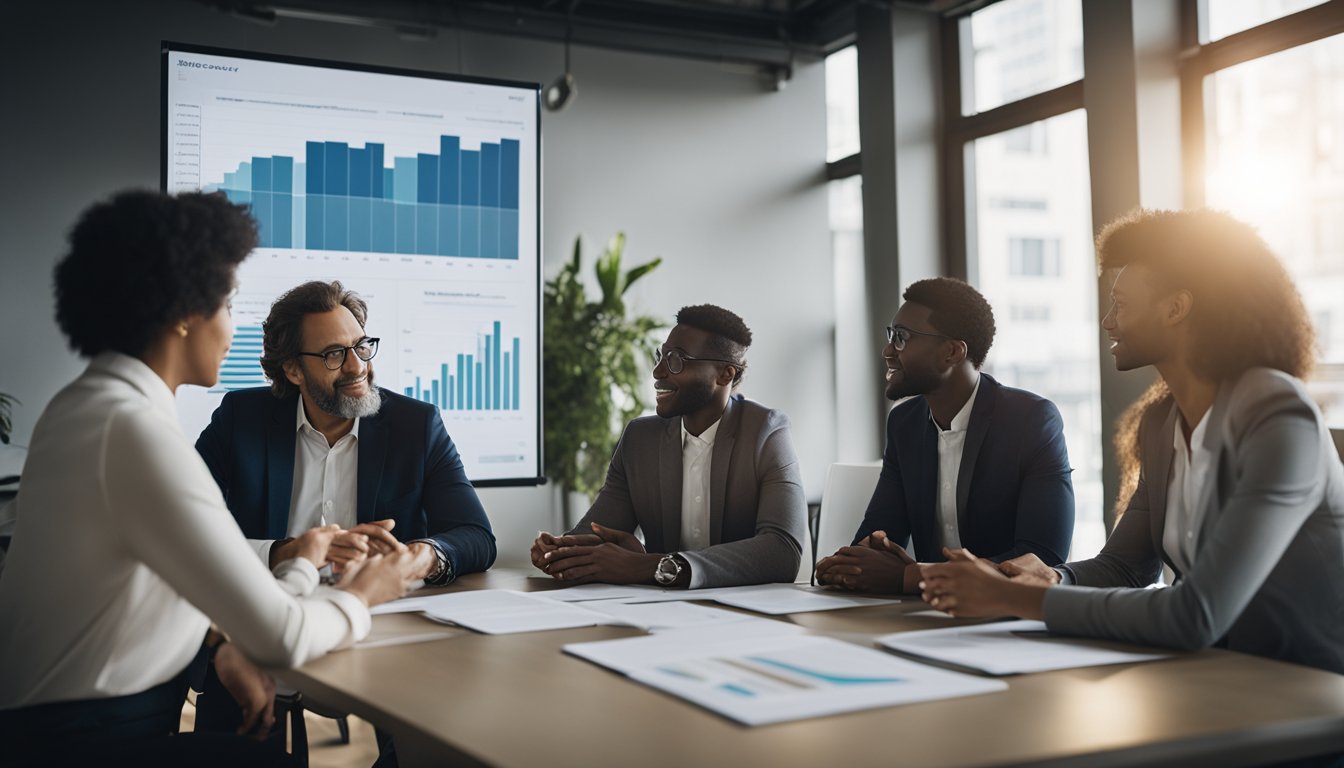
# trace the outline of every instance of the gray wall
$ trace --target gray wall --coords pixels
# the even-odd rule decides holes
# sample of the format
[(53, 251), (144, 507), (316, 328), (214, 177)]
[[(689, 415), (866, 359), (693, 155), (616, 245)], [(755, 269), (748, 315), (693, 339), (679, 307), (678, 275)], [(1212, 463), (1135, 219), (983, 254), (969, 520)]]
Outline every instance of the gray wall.
[[(637, 262), (662, 255), (666, 264), (632, 292), (634, 308), (669, 318), (685, 303), (719, 302), (741, 313), (757, 334), (744, 393), (791, 414), (809, 498), (819, 497), (826, 467), (835, 454), (832, 266), (821, 172), (825, 149), (824, 81), (821, 64), (800, 65), (783, 93), (763, 93), (750, 70), (701, 62), (577, 48), (571, 57), (580, 92), (567, 111), (543, 117), (543, 249), (546, 275), (554, 274), (577, 234), (583, 234), (589, 257), (618, 228), (628, 234), (627, 258)], [(0, 140), (5, 166), (0, 192), (0, 325), (12, 339), (0, 361), (0, 389), (23, 400), (16, 416), (16, 442), (26, 443), (39, 414), (55, 391), (81, 371), (82, 363), (67, 351), (53, 320), (50, 275), (68, 227), (83, 207), (119, 188), (159, 184), (159, 41), (166, 40), (441, 71), (458, 67), (457, 34), (447, 31), (432, 41), (404, 42), (387, 30), (285, 20), (271, 28), (235, 19), (190, 2), (155, 2), (62, 2), (9, 4), (0, 14)], [(468, 34), (462, 36), (462, 60), (466, 73), (547, 83), (562, 67), (562, 50), (553, 44)], [(501, 544), (501, 564), (520, 564), (536, 530), (558, 526), (554, 488), (500, 489), (482, 492)]]

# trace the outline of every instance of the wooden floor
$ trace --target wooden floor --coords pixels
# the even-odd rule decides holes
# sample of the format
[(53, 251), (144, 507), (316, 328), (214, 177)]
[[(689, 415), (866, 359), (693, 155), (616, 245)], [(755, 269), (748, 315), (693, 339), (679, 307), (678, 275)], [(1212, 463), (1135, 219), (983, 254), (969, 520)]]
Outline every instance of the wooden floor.
[[(340, 743), (337, 721), (305, 712), (305, 718), (309, 742), (309, 764), (311, 768), (369, 768), (378, 756), (373, 727), (368, 722), (352, 716), (348, 718), (350, 729), (350, 744), (344, 745)], [(180, 731), (185, 732), (193, 730), (195, 709), (193, 692), (183, 708)]]

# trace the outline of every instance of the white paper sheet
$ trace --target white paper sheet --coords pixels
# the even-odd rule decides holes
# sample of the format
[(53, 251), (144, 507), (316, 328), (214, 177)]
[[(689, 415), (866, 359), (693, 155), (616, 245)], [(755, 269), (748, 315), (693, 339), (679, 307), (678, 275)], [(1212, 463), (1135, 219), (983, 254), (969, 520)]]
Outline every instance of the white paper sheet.
[(566, 645), (564, 651), (629, 676), (633, 680), (678, 696), (745, 725), (760, 725), (901, 704), (1003, 691), (1008, 686), (1001, 681), (964, 675), (911, 662), (868, 648), (828, 638), (796, 634), (743, 636), (733, 623), (721, 628), (677, 631), (644, 637)]
[(418, 605), (428, 618), (438, 621), (449, 622), (487, 634), (502, 634), (593, 626), (616, 623), (611, 617), (574, 605), (541, 598), (525, 593), (503, 590), (479, 590), (467, 592), (450, 593), (424, 598), (426, 602)]
[(954, 627), (896, 633), (879, 638), (879, 644), (897, 651), (998, 675), (1004, 675), (1157, 660), (1170, 657), (1166, 652), (1127, 652), (1098, 647), (1072, 638), (1049, 634), (1044, 623), (1039, 621), (1018, 620), (962, 627)]
[(645, 597), (657, 598), (667, 591), (656, 587), (631, 585), (591, 584), (583, 584), (565, 588), (553, 589), (531, 593), (562, 602), (574, 602), (621, 599), (635, 599)]
[(422, 612), (442, 595), (418, 596), (407, 597), (373, 606), (368, 610), (371, 615), (413, 612)]
[(616, 622), (647, 630), (670, 629), (707, 626), (750, 620), (750, 616), (737, 612), (685, 602), (626, 603), (613, 600), (583, 602), (583, 607), (610, 616)]
[(737, 590), (730, 594), (718, 595), (713, 598), (716, 602), (770, 615), (776, 615), (900, 603), (900, 598), (872, 598), (837, 593), (827, 589), (785, 584), (776, 584)]

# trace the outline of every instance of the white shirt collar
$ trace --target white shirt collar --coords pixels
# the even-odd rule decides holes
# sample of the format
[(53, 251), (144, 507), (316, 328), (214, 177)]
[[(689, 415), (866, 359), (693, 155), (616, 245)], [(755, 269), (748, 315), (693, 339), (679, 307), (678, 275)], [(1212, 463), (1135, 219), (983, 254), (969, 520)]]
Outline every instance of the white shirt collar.
[(721, 422), (721, 418), (697, 436), (691, 434), (686, 430), (684, 418), (681, 422), (682, 442), (684, 447), (688, 440), (693, 440), (701, 443), (707, 446), (712, 446), (716, 436), (718, 426)]
[(88, 368), (125, 380), (148, 398), (153, 406), (176, 421), (178, 417), (176, 409), (175, 394), (155, 371), (140, 359), (114, 351), (107, 351), (99, 354), (90, 361)]
[(1205, 413), (1192, 431), (1188, 447), (1184, 438), (1182, 427), (1183, 417), (1178, 414), (1176, 420), (1173, 436), (1173, 446), (1180, 455), (1190, 455), (1203, 449), (1203, 442), (1209, 419), (1210, 408)]
[[(303, 428), (306, 427), (315, 434), (322, 434), (312, 426), (306, 416), (303, 398), (301, 394), (298, 399), (296, 427), (296, 432), (302, 432)], [(359, 428), (361, 419), (357, 417), (349, 434), (357, 440), (359, 435)]]
[[(965, 431), (968, 427), (973, 407), (981, 381), (981, 377), (977, 374), (977, 378), (971, 394), (963, 406), (951, 421), (947, 430), (943, 430), (939, 427), (940, 431), (947, 432), (956, 432)], [(932, 411), (930, 409), (930, 420), (938, 426), (932, 415)]]

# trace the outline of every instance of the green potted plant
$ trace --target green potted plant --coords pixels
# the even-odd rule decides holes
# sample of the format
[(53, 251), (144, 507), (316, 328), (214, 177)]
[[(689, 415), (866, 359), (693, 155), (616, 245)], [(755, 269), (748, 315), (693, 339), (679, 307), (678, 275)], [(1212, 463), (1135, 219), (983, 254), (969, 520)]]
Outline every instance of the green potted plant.
[(617, 232), (596, 261), (595, 272), (602, 296), (591, 301), (581, 280), (581, 238), (575, 240), (572, 257), (544, 289), (543, 357), (545, 426), (544, 450), (547, 476), (560, 486), (565, 524), (570, 526), (577, 517), (571, 507), (571, 492), (577, 492), (591, 499), (600, 488), (622, 426), (644, 410), (653, 345), (652, 332), (664, 325), (659, 319), (644, 315), (628, 316), (623, 296), (633, 283), (659, 266), (661, 258), (621, 272), (625, 235)]

